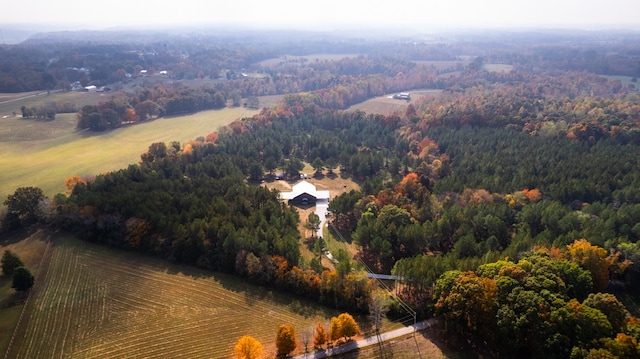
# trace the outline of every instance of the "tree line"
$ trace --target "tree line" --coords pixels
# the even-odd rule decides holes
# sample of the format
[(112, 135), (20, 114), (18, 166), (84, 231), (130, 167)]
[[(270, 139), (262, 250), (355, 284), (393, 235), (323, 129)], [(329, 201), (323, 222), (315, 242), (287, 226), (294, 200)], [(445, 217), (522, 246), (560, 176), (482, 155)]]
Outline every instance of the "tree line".
[(179, 85), (173, 86), (158, 85), (151, 88), (140, 89), (132, 94), (121, 92), (111, 96), (110, 100), (102, 102), (97, 105), (84, 105), (78, 113), (78, 121), (77, 128), (82, 129), (89, 129), (93, 131), (102, 131), (115, 128), (122, 125), (156, 118), (162, 116), (170, 116), (226, 107), (226, 98), (224, 93), (210, 88), (204, 88), (197, 89)]

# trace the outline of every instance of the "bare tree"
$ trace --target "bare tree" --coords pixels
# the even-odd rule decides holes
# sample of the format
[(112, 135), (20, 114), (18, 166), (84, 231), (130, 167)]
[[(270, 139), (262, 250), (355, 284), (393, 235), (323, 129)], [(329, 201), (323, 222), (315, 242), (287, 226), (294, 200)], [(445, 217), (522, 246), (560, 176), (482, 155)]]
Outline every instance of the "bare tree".
[(300, 335), (301, 341), (304, 346), (305, 350), (305, 353), (308, 353), (308, 346), (311, 336), (311, 334), (309, 330), (308, 329), (303, 331), (302, 332)]
[(386, 291), (381, 289), (377, 289), (372, 293), (369, 305), (369, 318), (374, 327), (376, 334), (380, 331), (382, 324), (382, 320), (386, 315), (389, 309), (389, 296)]

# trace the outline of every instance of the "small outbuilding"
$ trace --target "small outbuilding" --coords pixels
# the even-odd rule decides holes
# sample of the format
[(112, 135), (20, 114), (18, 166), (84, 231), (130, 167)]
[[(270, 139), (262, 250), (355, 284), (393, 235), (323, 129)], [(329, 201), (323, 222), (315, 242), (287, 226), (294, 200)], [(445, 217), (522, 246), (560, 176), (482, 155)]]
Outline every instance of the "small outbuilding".
[(284, 192), (280, 193), (280, 198), (288, 201), (289, 203), (306, 205), (307, 204), (314, 204), (317, 202), (322, 202), (326, 203), (330, 197), (329, 191), (325, 190), (320, 191), (316, 189), (316, 186), (306, 181), (302, 181), (297, 184), (293, 186), (291, 192)]

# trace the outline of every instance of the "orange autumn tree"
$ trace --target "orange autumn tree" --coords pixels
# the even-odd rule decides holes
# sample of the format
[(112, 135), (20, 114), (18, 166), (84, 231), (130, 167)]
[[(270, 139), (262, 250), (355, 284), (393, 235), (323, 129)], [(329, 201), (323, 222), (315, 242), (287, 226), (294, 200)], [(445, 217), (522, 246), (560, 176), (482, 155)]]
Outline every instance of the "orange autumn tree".
[(242, 336), (238, 341), (234, 348), (234, 352), (237, 359), (257, 359), (261, 357), (263, 353), (262, 344), (254, 338), (250, 336)]
[(542, 198), (541, 192), (537, 189), (532, 189), (530, 190), (526, 188), (522, 191), (529, 202), (534, 203), (540, 201)]
[(82, 179), (78, 176), (73, 176), (66, 179), (65, 179), (64, 183), (67, 190), (67, 194), (72, 194), (73, 190), (77, 184), (86, 184), (86, 181)]
[(205, 138), (205, 142), (208, 143), (215, 143), (218, 139), (219, 136), (217, 132), (211, 132), (213, 133), (209, 133)]
[(127, 123), (131, 123), (136, 122), (139, 120), (139, 116), (136, 113), (135, 109), (131, 108), (129, 108), (125, 110), (123, 117), (123, 121)]
[(591, 273), (595, 290), (600, 291), (605, 290), (608, 284), (610, 264), (607, 259), (608, 253), (605, 249), (591, 244), (585, 239), (580, 239), (569, 245), (567, 245), (567, 255), (570, 260), (578, 264)]
[(314, 345), (316, 348), (320, 348), (325, 344), (326, 344), (329, 338), (328, 337), (324, 324), (320, 323), (318, 323), (315, 328), (314, 341)]
[(421, 186), (417, 174), (413, 172), (406, 175), (403, 179), (400, 184), (396, 189), (397, 192), (403, 192), (408, 198), (413, 199), (416, 193)]

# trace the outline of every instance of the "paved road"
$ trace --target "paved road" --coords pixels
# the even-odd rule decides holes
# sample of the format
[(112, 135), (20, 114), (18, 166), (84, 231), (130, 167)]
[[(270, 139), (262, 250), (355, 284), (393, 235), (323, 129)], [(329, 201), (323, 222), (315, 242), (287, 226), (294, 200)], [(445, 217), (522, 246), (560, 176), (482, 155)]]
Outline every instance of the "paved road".
[(389, 340), (407, 335), (411, 333), (429, 328), (436, 322), (436, 319), (432, 318), (407, 327), (401, 328), (380, 334), (380, 339), (376, 336), (370, 337), (357, 341), (350, 342), (334, 348), (301, 355), (294, 357), (294, 359), (314, 359), (330, 357), (336, 355), (346, 353), (357, 349), (379, 344), (379, 340), (383, 342)]
[(317, 232), (317, 237), (323, 237), (323, 229), (326, 222), (326, 214), (328, 210), (328, 200), (324, 199), (326, 200), (318, 200), (316, 203), (316, 207), (315, 212), (318, 216), (320, 220), (320, 224), (319, 228)]

